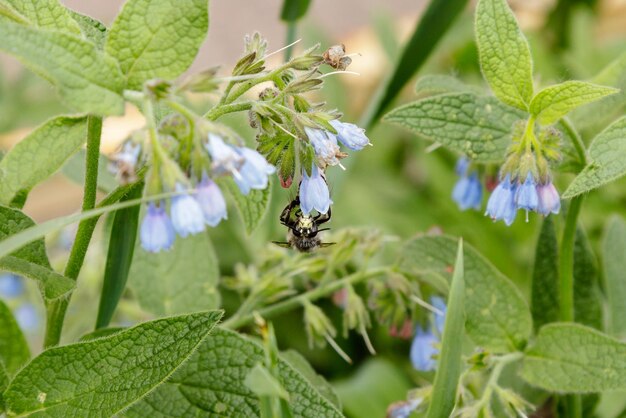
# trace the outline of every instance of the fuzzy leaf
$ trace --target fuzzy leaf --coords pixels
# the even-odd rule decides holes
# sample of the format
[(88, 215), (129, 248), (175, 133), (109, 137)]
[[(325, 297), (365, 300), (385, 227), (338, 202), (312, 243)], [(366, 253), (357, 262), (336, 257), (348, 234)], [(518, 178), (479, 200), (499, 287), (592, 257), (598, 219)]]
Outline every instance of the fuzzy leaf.
[(502, 160), (506, 150), (511, 141), (511, 134), (514, 123), (523, 118), (523, 113), (502, 104), (494, 97), (479, 96), (469, 93), (452, 93), (426, 98), (400, 107), (395, 109), (385, 116), (385, 120), (407, 128), (426, 140), (437, 142), (467, 156), (473, 160), (480, 163), (495, 162)]
[(211, 331), (221, 316), (221, 312), (214, 311), (161, 319), (144, 323), (109, 337), (55, 348), (44, 351), (17, 374), (5, 392), (4, 397), (9, 415), (19, 415), (57, 417), (107, 417), (117, 414), (143, 397), (161, 384), (190, 357)]
[(464, 309), (464, 295), (465, 291), (464, 276), (463, 240), (461, 240), (458, 245), (456, 260), (447, 305), (441, 352), (439, 357), (437, 371), (433, 385), (432, 397), (427, 414), (427, 418), (449, 417), (455, 406), (458, 387), (462, 369), (462, 337), (464, 333), (465, 316)]
[(106, 51), (117, 59), (127, 79), (127, 89), (141, 89), (145, 81), (155, 78), (174, 79), (187, 70), (195, 58), (208, 30), (208, 0), (130, 0), (125, 3), (123, 8), (110, 29), (106, 45)]
[(42, 292), (42, 295), (46, 301), (51, 301), (65, 296), (76, 288), (76, 282), (56, 272), (49, 268), (17, 257), (10, 256), (6, 256), (0, 259), (0, 270), (9, 271), (34, 280), (38, 281)]
[(234, 181), (229, 178), (219, 182), (222, 189), (228, 191), (244, 223), (247, 234), (251, 234), (257, 227), (267, 212), (269, 205), (269, 201), (271, 194), (272, 184), (270, 180), (267, 188), (262, 190), (251, 190), (247, 196), (242, 194)]
[(557, 321), (559, 317), (558, 272), (558, 244), (553, 217), (546, 217), (543, 221), (540, 234), (535, 251), (535, 259), (532, 280), (532, 286), (531, 309), (535, 330), (537, 330), (546, 324)]
[(219, 276), (218, 260), (207, 232), (176, 239), (173, 249), (156, 254), (145, 252), (138, 241), (129, 275), (129, 285), (134, 291), (142, 308), (148, 312), (158, 316), (187, 313), (205, 309), (214, 309), (220, 306), (220, 295), (217, 288)]
[(77, 22), (72, 19), (71, 12), (67, 9), (57, 0), (0, 0), (0, 5), (3, 3), (11, 7), (22, 15), (32, 25), (44, 29), (60, 31), (67, 33), (80, 34), (81, 31)]
[(291, 349), (280, 353), (281, 357), (304, 377), (306, 378), (308, 382), (314, 386), (320, 394), (335, 406), (341, 410), (341, 403), (339, 397), (335, 392), (332, 385), (321, 375), (316, 372), (306, 359), (306, 358), (296, 351)]
[(41, 126), (15, 145), (4, 157), (0, 162), (0, 204), (8, 205), (17, 193), (24, 189), (29, 190), (41, 181), (45, 180), (59, 169), (71, 155), (75, 153), (84, 143), (86, 139), (87, 126), (85, 117), (58, 117), (47, 122)]
[(27, 342), (9, 308), (1, 299), (0, 302), (0, 366), (8, 376), (12, 376), (23, 366), (27, 363), (30, 358), (30, 353)]
[(566, 82), (551, 86), (544, 89), (537, 93), (533, 98), (530, 105), (530, 113), (537, 119), (540, 124), (549, 125), (554, 123), (571, 111), (578, 107), (616, 93), (620, 91), (614, 88), (598, 85), (582, 81), (566, 81)]
[(601, 330), (603, 326), (602, 299), (598, 281), (597, 261), (586, 236), (580, 225), (576, 232), (574, 251), (574, 310), (575, 322)]
[[(259, 405), (257, 396), (244, 384), (246, 377), (255, 365), (264, 361), (264, 350), (259, 344), (248, 339), (237, 333), (218, 328), (205, 341), (191, 359), (169, 379), (149, 395), (126, 412), (127, 417), (173, 417), (202, 416), (245, 417), (250, 418), (259, 417)], [(282, 385), (289, 394), (291, 408), (295, 416), (307, 418), (339, 418), (343, 415), (329, 402), (295, 369), (281, 358), (278, 367)]]
[[(16, 209), (0, 206), (0, 241), (32, 227), (36, 224), (27, 216), (20, 211)], [(44, 239), (38, 239), (10, 253), (10, 255), (47, 268), (51, 268), (46, 252)]]
[(415, 88), (415, 93), (419, 96), (429, 96), (441, 94), (464, 92), (480, 94), (480, 89), (476, 87), (466, 84), (458, 78), (453, 76), (438, 74), (430, 74), (422, 76), (418, 79)]
[(626, 335), (626, 290), (626, 280), (624, 280), (624, 272), (626, 272), (626, 224), (622, 218), (618, 216), (614, 216), (609, 221), (606, 227), (604, 239), (602, 243), (603, 267), (605, 277), (606, 293), (608, 300), (609, 330), (612, 335), (622, 338)]
[(533, 95), (532, 60), (528, 43), (520, 29), (512, 12), (505, 0), (479, 0), (476, 10), (476, 19), (475, 26), (480, 65), (484, 76), (496, 96), (505, 103), (522, 110), (526, 111)]
[(118, 66), (114, 60), (98, 51), (94, 44), (76, 36), (60, 32), (43, 30), (24, 26), (0, 19), (0, 49), (15, 56), (28, 67), (57, 86), (61, 96), (68, 105), (77, 111), (102, 115), (115, 115), (123, 113), (124, 101), (122, 97), (123, 79)]
[(89, 40), (95, 44), (99, 50), (103, 50), (108, 33), (107, 27), (101, 22), (89, 16), (81, 14), (75, 11), (69, 10), (71, 16), (78, 24), (85, 38)]
[(626, 389), (626, 345), (608, 336), (593, 329), (577, 324), (554, 323), (541, 328), (534, 345), (525, 354), (521, 372), (521, 376), (531, 385), (554, 392), (579, 393), (600, 392), (610, 390)]
[(608, 127), (594, 139), (589, 148), (589, 156), (590, 162), (576, 178), (571, 183), (563, 195), (563, 198), (570, 198), (597, 188), (626, 174), (626, 117), (622, 117)]
[[(520, 292), (510, 280), (503, 275), (473, 248), (465, 243), (464, 262), (466, 331), (476, 344), (494, 353), (504, 353), (518, 350), (524, 346), (531, 333), (532, 323), (530, 311)], [(412, 240), (404, 247), (398, 264), (402, 270), (415, 274), (436, 274), (449, 279), (455, 259), (457, 243), (455, 239), (447, 236), (422, 236)]]
[(4, 365), (3, 364), (1, 360), (0, 363), (0, 413), (3, 413), (5, 411), (5, 407), (2, 394), (8, 385), (10, 381), (10, 377), (9, 377)]

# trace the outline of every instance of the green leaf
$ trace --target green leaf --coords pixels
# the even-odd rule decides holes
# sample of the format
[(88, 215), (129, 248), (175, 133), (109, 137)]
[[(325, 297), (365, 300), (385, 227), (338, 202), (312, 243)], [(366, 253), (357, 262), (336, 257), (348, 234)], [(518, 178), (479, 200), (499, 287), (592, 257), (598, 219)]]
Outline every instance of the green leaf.
[(278, 397), (289, 401), (289, 395), (278, 380), (263, 366), (258, 362), (249, 372), (245, 377), (244, 381), (244, 385), (253, 392), (256, 396), (261, 397), (263, 396)]
[(532, 60), (528, 43), (520, 29), (512, 12), (505, 0), (479, 0), (476, 11), (475, 30), (481, 68), (484, 76), (494, 93), (502, 102), (526, 111), (533, 95)]
[(608, 127), (594, 139), (589, 148), (589, 163), (583, 170), (572, 182), (564, 193), (563, 198), (571, 198), (599, 187), (626, 174), (626, 117), (622, 117)]
[(3, 395), (10, 415), (17, 415), (60, 417), (97, 416), (108, 417), (119, 413), (159, 386), (191, 356), (221, 318), (221, 312), (214, 311), (161, 319), (144, 323), (109, 337), (55, 348), (44, 351), (17, 374)]
[(106, 51), (118, 60), (123, 73), (127, 79), (126, 87), (130, 89), (141, 89), (144, 82), (155, 78), (174, 79), (187, 70), (195, 58), (208, 30), (208, 0), (128, 0), (111, 27), (106, 44)]
[(48, 31), (27, 27), (0, 19), (0, 49), (15, 56), (31, 69), (57, 86), (61, 96), (67, 104), (75, 110), (102, 115), (115, 115), (122, 114), (124, 109), (124, 101), (121, 95), (123, 84), (123, 78), (115, 61), (97, 50), (94, 44), (76, 36), (54, 31)]
[(99, 50), (103, 50), (108, 33), (107, 27), (101, 22), (89, 16), (81, 14), (72, 10), (68, 10), (71, 16), (78, 24), (82, 33), (85, 37), (87, 39), (94, 43)]
[(257, 227), (267, 212), (269, 205), (269, 200), (271, 195), (272, 183), (269, 181), (268, 188), (261, 190), (251, 190), (247, 196), (242, 194), (233, 180), (229, 178), (219, 182), (222, 189), (228, 191), (244, 223), (247, 234), (251, 234)]
[[(481, 255), (469, 245), (465, 244), (464, 249), (465, 312), (466, 318), (465, 329), (473, 341), (478, 345), (494, 353), (502, 353), (516, 351), (524, 347), (531, 333), (532, 323), (530, 311), (524, 299), (514, 284), (494, 267)], [(404, 247), (399, 260), (399, 269), (414, 274), (437, 274), (449, 279), (451, 270), (455, 260), (457, 243), (454, 238), (446, 236), (422, 236), (409, 241)]]
[(309, 383), (313, 385), (318, 392), (338, 409), (341, 410), (341, 403), (338, 396), (331, 385), (323, 376), (317, 373), (309, 363), (299, 352), (291, 349), (280, 353), (280, 356), (303, 376)]
[(559, 302), (558, 285), (559, 281), (558, 272), (558, 242), (553, 217), (546, 217), (543, 221), (541, 230), (535, 250), (535, 259), (532, 278), (531, 303), (531, 310), (535, 330), (539, 329), (545, 324), (558, 321), (559, 317)]
[(426, 98), (400, 107), (395, 109), (385, 116), (384, 120), (405, 127), (427, 140), (439, 143), (465, 155), (480, 163), (495, 162), (502, 160), (511, 141), (511, 135), (514, 123), (523, 118), (523, 113), (502, 104), (493, 97), (479, 96), (469, 93), (452, 93)]
[(1, 360), (0, 363), (0, 413), (3, 413), (5, 410), (5, 406), (4, 404), (2, 392), (5, 390), (8, 385), (10, 381), (10, 377), (9, 377), (4, 365), (3, 364)]
[(29, 190), (41, 181), (45, 180), (59, 169), (69, 157), (77, 151), (84, 143), (86, 139), (86, 117), (58, 117), (47, 122), (41, 126), (15, 145), (11, 150), (0, 162), (0, 204), (8, 205), (19, 191), (25, 189)]
[(551, 86), (544, 89), (537, 93), (533, 98), (530, 104), (530, 113), (537, 119), (540, 124), (549, 125), (554, 123), (574, 109), (580, 106), (587, 104), (618, 92), (615, 88), (598, 85), (582, 81), (566, 81), (566, 82)]
[[(86, 153), (84, 149), (79, 149), (79, 151), (70, 157), (60, 170), (68, 179), (81, 186), (85, 184), (85, 171)], [(98, 189), (105, 193), (110, 193), (120, 185), (108, 169), (110, 160), (105, 156), (101, 154), (99, 159), (98, 170)]]
[(427, 414), (427, 418), (436, 418), (450, 416), (456, 404), (457, 390), (462, 369), (462, 338), (464, 331), (465, 316), (464, 311), (464, 274), (463, 241), (459, 241), (450, 293), (447, 302), (447, 309), (441, 346), (442, 346), (432, 392), (432, 397)]
[(155, 254), (146, 252), (138, 242), (130, 272), (130, 285), (144, 310), (159, 316), (192, 312), (203, 309), (212, 309), (220, 306), (220, 295), (217, 288), (219, 277), (218, 260), (207, 232), (176, 239), (173, 249)]
[(12, 376), (23, 366), (30, 360), (30, 352), (27, 342), (11, 312), (7, 305), (0, 299), (0, 364), (8, 376)]
[(554, 323), (541, 328), (534, 345), (525, 354), (521, 372), (521, 376), (531, 385), (557, 393), (588, 393), (622, 389), (626, 389), (626, 344), (621, 342), (595, 330), (578, 324)]
[(624, 280), (624, 272), (626, 272), (626, 259), (624, 253), (626, 246), (626, 223), (620, 216), (613, 216), (607, 224), (604, 238), (602, 242), (603, 266), (605, 279), (606, 293), (608, 301), (609, 330), (612, 335), (622, 338), (626, 335), (626, 292), (626, 280)]
[(298, 20), (303, 17), (306, 13), (310, 5), (311, 0), (284, 0), (283, 5), (281, 12), (281, 20), (288, 22), (294, 22)]
[(597, 261), (588, 241), (586, 235), (579, 225), (576, 232), (574, 248), (574, 310), (575, 322), (601, 330), (603, 327), (602, 299), (598, 281)]
[[(16, 209), (0, 206), (0, 240), (4, 240), (13, 236), (25, 230), (35, 227), (35, 223), (27, 216), (20, 211)], [(0, 255), (0, 258), (5, 255), (11, 255), (17, 258), (51, 269), (51, 267), (46, 252), (44, 239), (35, 239), (28, 244), (14, 251), (10, 251), (6, 254)]]
[[(468, 4), (468, 0), (432, 0), (418, 22), (416, 27), (405, 47), (399, 60), (392, 73), (385, 83), (381, 85), (378, 92), (374, 97), (361, 120), (360, 126), (366, 129), (370, 129), (398, 95), (404, 86), (417, 72), (427, 60), (441, 39)], [(428, 38), (428, 42), (423, 41)]]
[(46, 301), (50, 301), (61, 298), (66, 296), (75, 289), (76, 285), (75, 281), (55, 272), (51, 268), (42, 266), (38, 264), (13, 256), (6, 256), (0, 259), (0, 270), (9, 271), (39, 282), (42, 294)]
[(480, 94), (480, 89), (474, 86), (466, 84), (456, 77), (447, 75), (435, 74), (425, 75), (418, 79), (415, 88), (415, 93), (419, 96), (428, 96), (451, 93), (471, 93)]
[(120, 333), (128, 328), (122, 327), (108, 327), (106, 328), (101, 328), (86, 334), (79, 338), (81, 342), (94, 340), (99, 338), (108, 337)]
[[(259, 344), (248, 339), (237, 333), (218, 328), (205, 341), (190, 360), (186, 363), (169, 379), (157, 388), (144, 399), (125, 412), (127, 417), (172, 417), (205, 416), (209, 413), (225, 417), (237, 416), (250, 418), (259, 417), (259, 405), (257, 397), (244, 383), (247, 375), (257, 363), (263, 362), (264, 350)], [(327, 418), (342, 417), (341, 413), (316, 390), (298, 371), (281, 359), (278, 365), (280, 377), (291, 401), (290, 405), (295, 416), (316, 418), (321, 417)]]
[(11, 7), (18, 12), (33, 25), (42, 29), (55, 30), (67, 33), (80, 34), (80, 29), (77, 23), (72, 18), (69, 10), (64, 7), (58, 0), (0, 0), (0, 8), (3, 3)]
[[(140, 206), (136, 205), (114, 213), (110, 236), (100, 301), (96, 323), (96, 329), (103, 328), (108, 326), (125, 288), (133, 258), (138, 227)], [(143, 189), (142, 184), (134, 188), (119, 201), (126, 201), (142, 197)], [(197, 309), (197, 310), (217, 308), (217, 305)], [(169, 314), (178, 314), (184, 312), (172, 312)], [(160, 277), (159, 282), (164, 278)]]

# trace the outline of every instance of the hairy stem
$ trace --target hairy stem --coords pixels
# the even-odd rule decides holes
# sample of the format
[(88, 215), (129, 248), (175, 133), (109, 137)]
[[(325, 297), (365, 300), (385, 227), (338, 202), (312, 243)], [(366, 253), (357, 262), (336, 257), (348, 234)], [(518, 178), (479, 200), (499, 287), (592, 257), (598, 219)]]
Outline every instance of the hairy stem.
[(252, 108), (253, 102), (251, 101), (245, 101), (231, 104), (221, 105), (216, 106), (203, 115), (205, 119), (213, 121), (226, 114), (231, 113), (249, 110)]
[(559, 283), (560, 311), (559, 320), (566, 322), (570, 322), (574, 321), (574, 278), (573, 274), (574, 254), (574, 243), (576, 234), (577, 222), (583, 200), (583, 195), (579, 195), (572, 199), (567, 211), (566, 222), (561, 243), (559, 265)]
[[(262, 318), (269, 318), (287, 312), (300, 306), (306, 302), (311, 302), (331, 294), (349, 284), (354, 284), (376, 276), (382, 275), (389, 271), (389, 267), (383, 267), (364, 272), (357, 272), (334, 282), (321, 286), (309, 291), (274, 304), (260, 309), (256, 311)], [(233, 329), (237, 329), (254, 322), (254, 316), (252, 312), (243, 316), (235, 315), (223, 323), (223, 327)]]
[(564, 127), (571, 139), (573, 139), (573, 144), (578, 155), (580, 163), (584, 166), (588, 163), (587, 159), (587, 155), (585, 145), (580, 136), (569, 120), (565, 118), (561, 119), (562, 127)]
[(518, 352), (508, 354), (504, 355), (496, 360), (496, 364), (493, 368), (491, 374), (478, 404), (478, 408), (487, 407), (490, 403), (491, 397), (498, 384), (498, 380), (505, 366), (511, 363), (521, 359), (524, 353)]
[[(86, 170), (82, 208), (83, 212), (94, 208), (96, 202), (98, 177), (99, 151), (102, 128), (102, 117), (92, 115), (88, 117), (86, 163)], [(84, 262), (85, 256), (95, 228), (98, 218), (90, 218), (80, 222), (64, 274), (68, 278), (76, 280)], [(71, 297), (61, 300), (52, 302), (47, 305), (47, 321), (44, 342), (44, 348), (56, 346), (60, 340), (65, 314)]]

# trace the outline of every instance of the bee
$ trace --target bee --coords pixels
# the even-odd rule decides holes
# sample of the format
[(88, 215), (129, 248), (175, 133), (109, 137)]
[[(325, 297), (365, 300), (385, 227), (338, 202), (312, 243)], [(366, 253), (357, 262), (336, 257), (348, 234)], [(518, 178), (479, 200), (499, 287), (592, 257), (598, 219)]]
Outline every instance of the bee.
[(273, 241), (273, 243), (285, 248), (292, 248), (305, 253), (312, 252), (319, 248), (328, 247), (336, 243), (324, 243), (316, 234), (331, 228), (319, 228), (319, 226), (331, 220), (331, 212), (330, 207), (326, 214), (318, 214), (314, 216), (308, 215), (304, 215), (301, 210), (299, 196), (296, 196), (284, 209), (279, 217), (281, 224), (289, 228), (286, 242)]

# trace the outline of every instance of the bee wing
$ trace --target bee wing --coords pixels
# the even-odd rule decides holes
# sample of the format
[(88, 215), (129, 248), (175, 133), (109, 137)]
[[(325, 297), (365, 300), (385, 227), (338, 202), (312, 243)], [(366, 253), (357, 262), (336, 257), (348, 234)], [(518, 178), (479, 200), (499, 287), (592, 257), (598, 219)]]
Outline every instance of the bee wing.
[(291, 244), (287, 242), (272, 241), (272, 243), (273, 243), (281, 247), (286, 248), (291, 248)]

